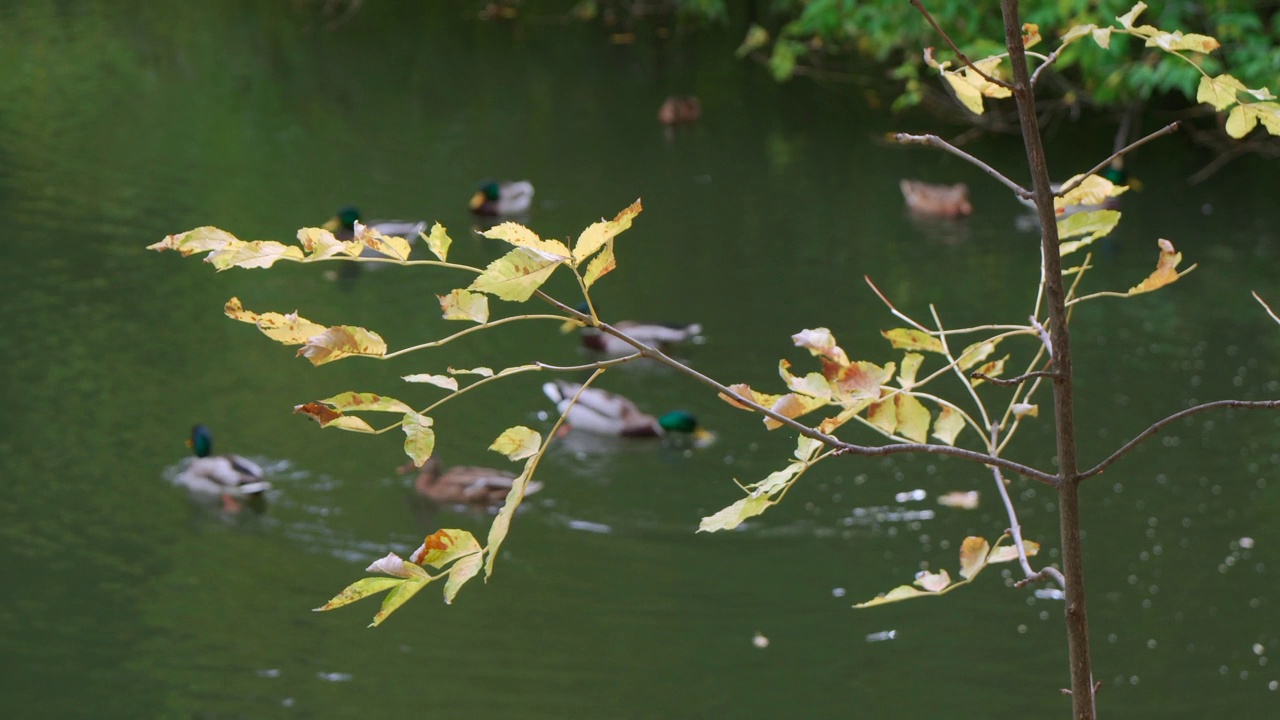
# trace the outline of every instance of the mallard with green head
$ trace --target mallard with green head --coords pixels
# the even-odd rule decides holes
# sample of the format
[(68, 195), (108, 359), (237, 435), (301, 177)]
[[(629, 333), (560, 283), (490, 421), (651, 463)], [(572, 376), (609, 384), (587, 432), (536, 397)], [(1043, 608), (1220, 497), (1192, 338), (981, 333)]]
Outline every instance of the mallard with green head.
[(212, 434), (206, 426), (198, 424), (193, 427), (189, 444), (195, 456), (175, 478), (176, 483), (197, 494), (209, 496), (220, 496), (228, 509), (238, 509), (238, 500), (260, 495), (272, 486), (263, 479), (264, 473), (259, 465), (239, 455), (230, 454), (212, 455)]
[[(413, 243), (421, 232), (426, 230), (428, 223), (424, 221), (382, 220), (375, 220), (363, 224), (385, 235), (405, 238), (408, 242)], [(339, 241), (354, 240), (356, 223), (362, 222), (359, 210), (353, 206), (347, 206), (340, 210), (321, 227), (332, 232)], [(367, 247), (362, 250), (361, 257), (386, 257), (382, 253)]]
[[(463, 504), (487, 507), (503, 505), (517, 475), (496, 469), (473, 466), (456, 466), (443, 470), (438, 455), (432, 455), (419, 469), (410, 464), (401, 468), (401, 472), (417, 472), (414, 488), (418, 494), (440, 504)], [(530, 480), (525, 489), (525, 496), (538, 492), (542, 487), (542, 483)]]
[[(590, 386), (579, 394), (581, 385), (560, 380), (554, 380), (543, 384), (544, 394), (555, 403), (558, 411), (567, 414), (566, 422), (571, 427), (600, 434), (624, 437), (655, 437), (673, 433), (686, 433), (692, 435), (697, 444), (706, 444), (714, 439), (714, 434), (702, 427), (693, 415), (683, 410), (676, 410), (657, 417), (641, 412), (634, 402), (620, 395)], [(576, 394), (578, 399), (569, 407)]]
[(469, 205), (471, 212), (478, 215), (497, 216), (517, 215), (525, 213), (530, 209), (535, 187), (528, 181), (518, 181), (484, 182), (471, 198)]

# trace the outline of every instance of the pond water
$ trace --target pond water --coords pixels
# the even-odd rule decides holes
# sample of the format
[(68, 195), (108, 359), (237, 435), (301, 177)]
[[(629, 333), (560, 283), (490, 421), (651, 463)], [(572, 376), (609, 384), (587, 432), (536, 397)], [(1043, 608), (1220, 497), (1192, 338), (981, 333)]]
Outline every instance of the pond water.
[[(352, 360), (316, 368), (221, 313), (224, 301), (376, 329), (396, 348), (446, 333), (433, 294), (457, 286), (458, 276), (393, 268), (334, 284), (315, 266), (215, 273), (208, 264), (142, 249), (169, 233), (213, 223), (246, 238), (285, 238), (353, 203), (371, 216), (422, 217), (450, 228), (458, 258), (480, 264), (497, 255), (496, 243), (474, 235), (465, 202), (481, 178), (531, 178), (538, 191), (528, 223), (544, 235), (565, 237), (643, 196), (645, 211), (618, 244), (619, 270), (598, 285), (604, 317), (701, 322), (706, 339), (679, 354), (718, 380), (777, 388), (776, 360), (806, 361), (788, 337), (806, 327), (828, 326), (854, 356), (894, 360), (878, 332), (897, 325), (861, 280), (867, 274), (905, 311), (920, 316), (935, 302), (949, 324), (1023, 321), (1035, 287), (1036, 236), (1015, 227), (1021, 209), (1006, 192), (951, 156), (885, 145), (890, 130), (940, 130), (923, 117), (890, 117), (875, 69), (860, 84), (774, 83), (760, 67), (732, 59), (738, 29), (615, 45), (601, 29), (538, 16), (513, 23), (478, 22), (473, 3), (368, 4), (334, 30), (303, 3), (21, 3), (0, 9), (5, 109), (0, 115), (0, 214), (8, 228), (1, 355), (11, 407), (0, 424), (1, 501), (0, 692), (7, 717), (371, 717), (423, 712), (439, 718), (916, 717), (1060, 717), (1069, 713), (1061, 602), (1010, 587), (998, 569), (950, 596), (860, 611), (849, 606), (907, 581), (923, 566), (951, 568), (966, 534), (995, 538), (1007, 525), (982, 468), (929, 458), (844, 459), (819, 466), (777, 507), (736, 533), (694, 535), (698, 520), (739, 497), (731, 479), (753, 482), (782, 466), (795, 443), (671, 372), (649, 366), (611, 370), (600, 382), (655, 412), (683, 406), (720, 434), (710, 449), (651, 442), (569, 442), (551, 449), (540, 473), (547, 487), (519, 513), (491, 583), (473, 582), (447, 607), (431, 587), (377, 630), (365, 629), (377, 600), (319, 615), (310, 612), (389, 550), (408, 552), (439, 526), (485, 530), (490, 517), (413, 502), (394, 434), (374, 438), (320, 429), (289, 409), (348, 389), (388, 393), (421, 405), (436, 395), (398, 376), (461, 367), (591, 359), (544, 324), (519, 325), (383, 364)], [(1280, 704), (1279, 592), (1280, 414), (1233, 412), (1178, 423), (1085, 487), (1086, 561), (1100, 711), (1108, 717), (1265, 716)], [(1253, 288), (1280, 302), (1274, 164), (1243, 160), (1196, 189), (1181, 181), (1209, 160), (1176, 138), (1144, 151), (1131, 165), (1145, 187), (1125, 200), (1125, 224), (1099, 251), (1089, 289), (1127, 289), (1152, 269), (1158, 236), (1171, 239), (1199, 269), (1165, 292), (1083, 306), (1074, 317), (1083, 462), (1092, 463), (1155, 419), (1195, 401), (1280, 395), (1280, 333), (1247, 294)], [(170, 481), (194, 421), (212, 426), (219, 445), (264, 463), (274, 484), (265, 514), (228, 516), (191, 503)], [(550, 428), (536, 375), (450, 405), (436, 417), (445, 462), (498, 464), (484, 447), (509, 424)], [(901, 208), (899, 177), (971, 184), (976, 214), (962, 225), (912, 223)], [(1063, 175), (1083, 170), (1111, 147), (1108, 128), (1062, 125), (1052, 132), (1051, 163)], [(1057, 546), (1053, 495), (1020, 479), (1013, 485), (1027, 536)], [(654, 117), (664, 96), (699, 94), (702, 122), (667, 138)], [(990, 137), (968, 148), (1022, 178), (1018, 137)], [(1053, 451), (1044, 419), (1010, 455), (1045, 467)], [(936, 495), (973, 488), (984, 493), (979, 510), (940, 507)]]

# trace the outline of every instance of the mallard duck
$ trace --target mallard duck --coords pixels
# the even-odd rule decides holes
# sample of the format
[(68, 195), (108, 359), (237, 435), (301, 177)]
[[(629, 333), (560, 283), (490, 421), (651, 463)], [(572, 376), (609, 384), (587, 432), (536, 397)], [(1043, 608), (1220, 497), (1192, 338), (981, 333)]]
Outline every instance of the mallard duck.
[[(714, 435), (700, 425), (692, 414), (682, 410), (673, 411), (656, 418), (640, 411), (632, 400), (591, 386), (578, 394), (582, 385), (555, 379), (543, 385), (544, 394), (556, 404), (557, 409), (562, 413), (568, 408), (567, 422), (569, 426), (600, 434), (627, 437), (647, 437), (662, 436), (670, 432), (690, 433), (696, 442), (702, 444), (712, 441)], [(569, 406), (576, 394), (577, 402)]]
[(192, 448), (195, 456), (185, 468), (176, 476), (175, 481), (193, 493), (209, 496), (220, 496), (228, 509), (238, 509), (238, 500), (259, 495), (271, 487), (270, 483), (262, 479), (264, 474), (261, 467), (248, 459), (235, 454), (212, 455), (212, 436), (208, 428), (200, 423), (193, 427), (189, 444)]
[[(662, 348), (691, 339), (701, 334), (702, 330), (700, 324), (664, 324), (633, 321), (620, 321), (611, 324), (616, 328), (645, 344), (654, 347)], [(621, 339), (605, 333), (596, 328), (583, 326), (573, 321), (568, 321), (561, 328), (562, 332), (570, 332), (577, 328), (581, 329), (580, 336), (584, 347), (613, 356), (619, 356), (637, 352), (634, 347)], [(579, 313), (590, 314), (590, 307), (584, 302), (576, 306)]]
[[(455, 466), (441, 472), (441, 463), (437, 455), (432, 455), (419, 469), (410, 464), (401, 467), (401, 472), (417, 471), (414, 485), (415, 491), (420, 495), (442, 504), (467, 504), (481, 506), (498, 506), (503, 505), (517, 475), (492, 468), (472, 466)], [(525, 496), (538, 492), (542, 487), (542, 483), (530, 480), (525, 489)]]
[(969, 201), (969, 192), (966, 184), (960, 183), (953, 185), (936, 185), (912, 180), (902, 179), (900, 183), (900, 188), (908, 209), (915, 214), (951, 218), (963, 217), (972, 214), (972, 207)]
[(700, 100), (695, 96), (669, 96), (662, 104), (658, 112), (658, 118), (661, 123), (668, 126), (691, 123), (697, 121), (701, 116), (702, 111)]
[(534, 193), (534, 187), (528, 180), (517, 181), (489, 182), (483, 183), (472, 197), (469, 204), (471, 212), (478, 215), (501, 216), (523, 214), (529, 210)]
[[(428, 224), (424, 221), (376, 220), (365, 224), (370, 228), (376, 230), (384, 235), (402, 237), (412, 244), (417, 238), (419, 233), (426, 230)], [(339, 210), (337, 214), (326, 222), (322, 227), (332, 232), (339, 241), (348, 241), (355, 238), (355, 224), (362, 221), (359, 210), (351, 205)], [(361, 257), (387, 257), (382, 253), (367, 247), (361, 251)]]

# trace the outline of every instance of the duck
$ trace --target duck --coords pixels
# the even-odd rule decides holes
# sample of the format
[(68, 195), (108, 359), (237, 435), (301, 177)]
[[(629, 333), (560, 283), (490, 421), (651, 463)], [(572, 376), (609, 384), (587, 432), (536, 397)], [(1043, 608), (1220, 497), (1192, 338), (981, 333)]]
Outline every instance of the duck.
[(908, 209), (913, 213), (920, 215), (949, 218), (965, 217), (971, 214), (973, 208), (969, 201), (969, 191), (967, 185), (963, 183), (951, 185), (937, 185), (914, 180), (901, 179), (900, 188)]
[[(517, 476), (511, 473), (491, 468), (474, 466), (455, 466), (442, 471), (442, 465), (438, 455), (432, 455), (419, 469), (408, 463), (399, 470), (403, 472), (417, 471), (414, 487), (416, 493), (440, 504), (463, 504), (484, 507), (502, 506)], [(525, 487), (525, 496), (533, 494), (542, 489), (543, 483), (531, 480)]]
[(556, 405), (558, 412), (567, 413), (566, 423), (571, 427), (599, 434), (623, 437), (660, 437), (672, 433), (684, 433), (692, 435), (696, 444), (706, 444), (714, 439), (714, 434), (702, 427), (691, 413), (681, 410), (672, 411), (658, 417), (641, 412), (634, 402), (620, 395), (593, 387), (582, 390), (582, 385), (557, 379), (543, 384), (543, 393)]
[(695, 96), (670, 96), (665, 99), (659, 109), (657, 117), (662, 124), (669, 126), (693, 123), (701, 117), (702, 110), (700, 100)]
[(232, 454), (212, 455), (212, 434), (204, 424), (198, 424), (193, 427), (188, 445), (193, 449), (194, 456), (189, 463), (175, 478), (176, 483), (186, 488), (195, 495), (220, 496), (227, 510), (238, 510), (240, 500), (261, 495), (272, 486), (264, 478), (264, 472), (259, 465), (241, 456)]
[(469, 204), (471, 212), (477, 215), (497, 216), (516, 215), (525, 213), (530, 209), (534, 192), (534, 186), (527, 180), (497, 182), (489, 181), (482, 184), (472, 197)]
[[(701, 325), (696, 323), (678, 324), (654, 323), (624, 320), (611, 324), (616, 328), (644, 344), (652, 347), (663, 348), (695, 338), (703, 333)], [(621, 339), (593, 327), (581, 326), (576, 322), (570, 321), (561, 326), (562, 332), (570, 332), (575, 328), (581, 327), (580, 337), (585, 348), (612, 356), (619, 356), (636, 352), (636, 348)], [(577, 305), (576, 310), (583, 314), (590, 314), (590, 307), (584, 302)]]
[[(428, 225), (427, 221), (376, 220), (366, 223), (366, 226), (385, 235), (405, 238), (408, 242), (413, 243), (421, 232), (425, 231)], [(362, 221), (360, 212), (355, 206), (346, 206), (321, 226), (334, 234), (335, 238), (341, 241), (349, 241), (355, 238), (355, 224)], [(361, 253), (361, 257), (386, 257), (386, 255), (366, 246)]]

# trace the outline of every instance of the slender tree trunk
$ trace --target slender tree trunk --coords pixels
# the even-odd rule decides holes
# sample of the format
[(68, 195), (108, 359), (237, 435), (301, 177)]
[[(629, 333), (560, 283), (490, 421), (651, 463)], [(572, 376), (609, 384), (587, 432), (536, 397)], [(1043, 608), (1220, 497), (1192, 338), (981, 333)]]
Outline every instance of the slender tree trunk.
[(1022, 40), (1022, 32), (1017, 0), (1002, 0), (1001, 4), (1021, 127), (1033, 182), (1033, 193), (1041, 225), (1046, 299), (1051, 345), (1058, 466), (1059, 513), (1064, 576), (1066, 582), (1065, 619), (1068, 638), (1073, 714), (1075, 720), (1093, 720), (1095, 716), (1082, 557), (1078, 490), (1079, 482), (1075, 438), (1070, 340), (1066, 319), (1065, 294), (1053, 197)]

